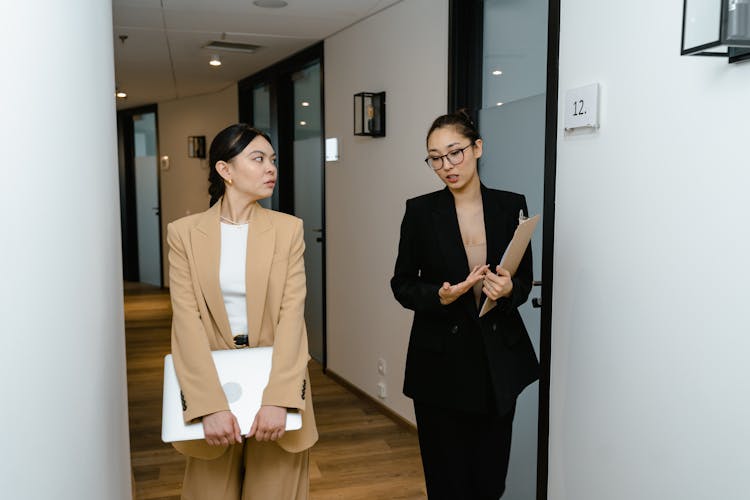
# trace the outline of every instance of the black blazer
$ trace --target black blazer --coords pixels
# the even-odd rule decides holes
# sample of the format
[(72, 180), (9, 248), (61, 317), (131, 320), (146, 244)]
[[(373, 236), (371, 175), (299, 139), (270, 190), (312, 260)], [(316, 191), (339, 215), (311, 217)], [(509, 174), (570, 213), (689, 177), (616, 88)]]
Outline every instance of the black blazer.
[[(420, 403), (472, 412), (488, 412), (493, 405), (501, 415), (513, 409), (517, 395), (528, 385), (538, 379), (538, 361), (517, 308), (527, 300), (532, 284), (532, 258), (530, 245), (513, 279), (512, 297), (499, 299), (497, 306), (480, 319), (473, 294), (469, 292), (447, 306), (440, 305), (438, 290), (444, 281), (454, 284), (464, 280), (470, 271), (458, 223), (453, 195), (446, 189), (407, 200), (402, 226), (397, 260), (391, 286), (395, 297), (404, 307), (415, 311), (406, 363), (404, 394)], [(528, 215), (525, 199), (522, 195), (481, 186), (487, 247), (487, 262), (494, 271), (518, 224), (519, 210)]]

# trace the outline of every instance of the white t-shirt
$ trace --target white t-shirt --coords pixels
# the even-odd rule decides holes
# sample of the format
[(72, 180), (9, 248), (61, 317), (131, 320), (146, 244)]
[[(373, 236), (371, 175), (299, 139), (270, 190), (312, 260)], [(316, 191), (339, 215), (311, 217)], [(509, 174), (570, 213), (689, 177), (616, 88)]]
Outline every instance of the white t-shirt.
[(220, 277), (220, 285), (228, 317), (232, 335), (247, 334), (246, 274), (246, 263), (248, 228), (248, 224), (234, 225), (221, 222), (221, 231)]

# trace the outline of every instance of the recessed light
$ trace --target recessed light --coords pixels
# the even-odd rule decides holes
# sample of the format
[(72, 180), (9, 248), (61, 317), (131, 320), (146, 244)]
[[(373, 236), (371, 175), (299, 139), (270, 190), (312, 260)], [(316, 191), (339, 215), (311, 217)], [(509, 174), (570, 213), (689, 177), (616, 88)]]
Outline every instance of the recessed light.
[(304, 102), (301, 102), (301, 106), (305, 107), (309, 107), (310, 105), (310, 103), (306, 101), (302, 101)]
[(307, 124), (307, 122), (305, 121), (301, 121), (300, 120), (299, 125), (304, 126), (308, 125)]
[(502, 106), (503, 104), (503, 102), (498, 102), (497, 101), (496, 106)]
[(285, 7), (289, 4), (285, 1), (281, 0), (256, 0), (252, 3), (258, 7), (271, 8), (280, 8)]
[(502, 75), (502, 71), (500, 70), (495, 70), (491, 72), (493, 73), (492, 74), (496, 76)]
[(117, 90), (115, 94), (116, 97), (122, 99), (127, 98), (127, 93), (123, 91)]
[(217, 67), (222, 65), (222, 63), (219, 55), (216, 54), (212, 55), (208, 63), (212, 66)]

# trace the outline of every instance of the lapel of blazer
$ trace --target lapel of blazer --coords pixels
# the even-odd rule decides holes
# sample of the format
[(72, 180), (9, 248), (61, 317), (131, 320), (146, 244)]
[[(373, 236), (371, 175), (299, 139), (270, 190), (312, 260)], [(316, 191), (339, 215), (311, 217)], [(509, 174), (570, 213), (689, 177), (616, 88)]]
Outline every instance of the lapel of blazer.
[(486, 261), (490, 266), (490, 271), (495, 272), (495, 269), (505, 248), (501, 248), (502, 241), (502, 236), (500, 230), (504, 223), (500, 209), (490, 191), (482, 184), (481, 189), (485, 230), (485, 234), (487, 246), (487, 252)]
[(200, 285), (209, 310), (227, 345), (233, 346), (233, 339), (219, 282), (221, 242), (221, 229), (220, 220), (221, 200), (213, 205), (210, 209), (203, 213), (198, 223), (191, 231), (191, 242), (195, 259), (195, 264)]
[[(438, 237), (439, 244), (443, 259), (441, 265), (447, 266), (449, 283), (454, 284), (464, 281), (470, 272), (468, 260), (459, 227), (454, 198), (447, 187), (438, 195), (438, 200), (433, 209), (433, 221), (435, 232)], [(458, 300), (471, 316), (477, 316), (478, 312), (471, 291), (461, 296)]]
[(248, 323), (248, 334), (251, 347), (259, 342), (262, 320), (266, 298), (269, 278), (275, 245), (275, 232), (272, 225), (269, 211), (256, 203), (251, 211), (248, 233), (246, 265), (246, 299)]

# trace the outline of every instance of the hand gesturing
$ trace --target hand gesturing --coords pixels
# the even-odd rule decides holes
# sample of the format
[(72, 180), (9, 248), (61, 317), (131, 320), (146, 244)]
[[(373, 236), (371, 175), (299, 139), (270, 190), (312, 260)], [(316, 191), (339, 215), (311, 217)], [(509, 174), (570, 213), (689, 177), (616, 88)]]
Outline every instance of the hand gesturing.
[(473, 287), (475, 283), (484, 278), (485, 275), (488, 271), (490, 265), (475, 266), (464, 281), (453, 285), (445, 281), (438, 292), (440, 299), (440, 303), (443, 305), (447, 305), (453, 302)]

